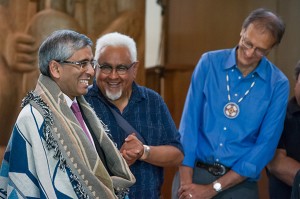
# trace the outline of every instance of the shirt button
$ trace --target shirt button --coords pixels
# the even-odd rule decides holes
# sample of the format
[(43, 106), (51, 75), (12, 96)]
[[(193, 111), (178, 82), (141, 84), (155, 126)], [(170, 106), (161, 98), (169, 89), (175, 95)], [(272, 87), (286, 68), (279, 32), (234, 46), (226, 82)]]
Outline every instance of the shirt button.
[(241, 79), (241, 76), (239, 76), (238, 79)]
[(239, 95), (236, 93), (233, 95), (236, 97)]
[(227, 127), (224, 127), (223, 130), (226, 131), (227, 129)]
[(223, 143), (220, 143), (220, 147), (224, 146), (223, 145)]
[(219, 162), (219, 159), (217, 157), (216, 162)]

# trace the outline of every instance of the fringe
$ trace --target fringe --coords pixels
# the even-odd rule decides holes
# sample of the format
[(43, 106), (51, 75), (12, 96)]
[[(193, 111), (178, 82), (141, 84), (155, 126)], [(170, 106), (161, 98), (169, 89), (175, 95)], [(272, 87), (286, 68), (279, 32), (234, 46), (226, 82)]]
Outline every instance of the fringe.
[(34, 102), (41, 107), (44, 112), (43, 114), (45, 122), (44, 124), (43, 131), (43, 136), (44, 134), (47, 150), (54, 150), (54, 154), (53, 158), (59, 161), (59, 168), (64, 172), (69, 171), (68, 174), (72, 184), (73, 184), (73, 188), (79, 199), (89, 199), (88, 195), (85, 191), (77, 176), (73, 173), (71, 169), (68, 165), (59, 148), (59, 146), (57, 142), (54, 138), (52, 133), (51, 132), (52, 126), (54, 122), (53, 120), (52, 113), (48, 106), (43, 100), (40, 96), (36, 95), (34, 91), (30, 91), (24, 98), (22, 101), (21, 105), (22, 109), (24, 107), (32, 101)]

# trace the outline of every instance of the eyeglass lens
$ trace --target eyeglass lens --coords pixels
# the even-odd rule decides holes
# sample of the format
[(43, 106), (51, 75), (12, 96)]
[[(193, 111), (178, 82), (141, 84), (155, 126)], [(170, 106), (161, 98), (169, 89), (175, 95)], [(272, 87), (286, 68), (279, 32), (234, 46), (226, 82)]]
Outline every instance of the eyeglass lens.
[(110, 66), (112, 65), (107, 64), (103, 64), (98, 67), (100, 68), (102, 73), (107, 74), (111, 74), (114, 69), (117, 73), (117, 74), (122, 75), (126, 74), (129, 69), (134, 65), (134, 62), (127, 66), (125, 65), (119, 65), (115, 67)]
[(64, 64), (72, 64), (78, 66), (82, 69), (86, 69), (89, 63), (91, 65), (94, 70), (95, 68), (98, 64), (97, 61), (93, 60), (89, 61), (69, 61), (65, 60), (67, 61), (58, 61), (59, 63)]
[(248, 41), (247, 42), (244, 36), (242, 38), (242, 45), (247, 49), (254, 49), (254, 51), (256, 55), (261, 57), (266, 55), (267, 54), (267, 50), (258, 48), (253, 46), (253, 44)]

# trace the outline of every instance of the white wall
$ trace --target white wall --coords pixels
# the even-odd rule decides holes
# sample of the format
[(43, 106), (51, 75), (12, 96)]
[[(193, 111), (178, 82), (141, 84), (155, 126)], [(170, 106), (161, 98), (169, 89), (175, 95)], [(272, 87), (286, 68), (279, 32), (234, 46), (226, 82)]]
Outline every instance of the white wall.
[(145, 59), (145, 66), (146, 68), (155, 66), (160, 64), (160, 57), (159, 53), (160, 53), (159, 49), (161, 33), (161, 8), (156, 2), (156, 0), (146, 0), (146, 21), (145, 26), (146, 24), (146, 30)]

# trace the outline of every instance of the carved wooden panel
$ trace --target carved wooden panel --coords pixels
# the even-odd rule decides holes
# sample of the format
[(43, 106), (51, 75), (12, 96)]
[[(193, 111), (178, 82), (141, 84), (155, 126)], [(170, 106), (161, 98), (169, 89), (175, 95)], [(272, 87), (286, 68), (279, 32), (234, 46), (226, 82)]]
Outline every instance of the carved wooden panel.
[(97, 38), (105, 33), (117, 31), (129, 35), (137, 42), (139, 66), (139, 70), (136, 81), (143, 85), (145, 84), (144, 65), (144, 53), (145, 27), (144, 29), (145, 4), (145, 0), (0, 0), (0, 72), (1, 76), (0, 81), (0, 145), (5, 145), (10, 135), (13, 125), (20, 110), (20, 105), (22, 99), (28, 91), (34, 89), (39, 73), (37, 61), (37, 50), (42, 41), (52, 32), (59, 29), (71, 29), (86, 34), (95, 43)]

